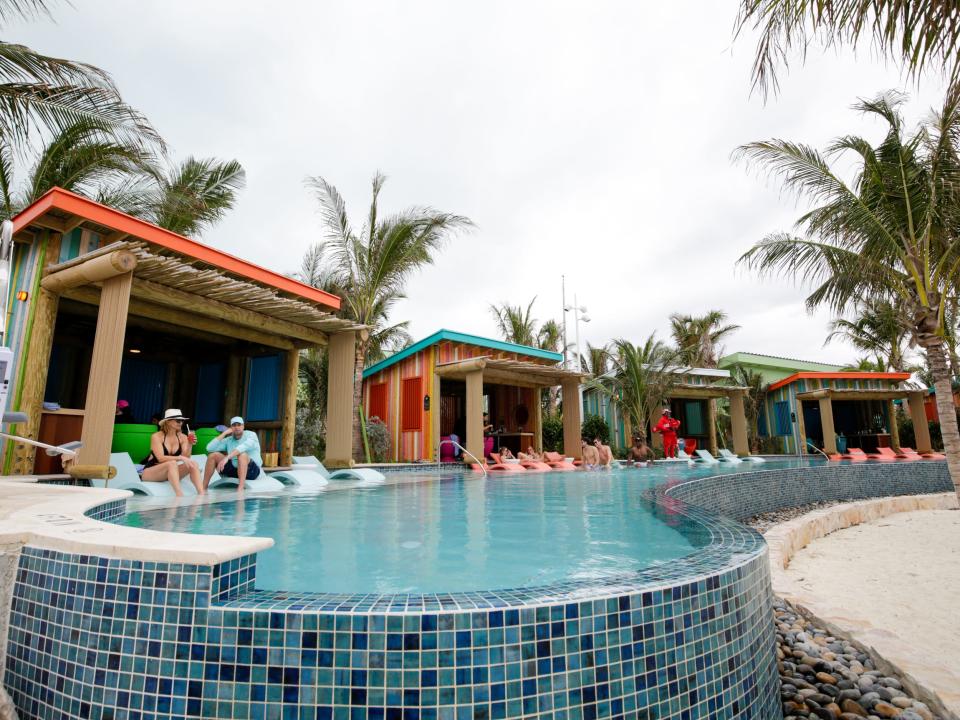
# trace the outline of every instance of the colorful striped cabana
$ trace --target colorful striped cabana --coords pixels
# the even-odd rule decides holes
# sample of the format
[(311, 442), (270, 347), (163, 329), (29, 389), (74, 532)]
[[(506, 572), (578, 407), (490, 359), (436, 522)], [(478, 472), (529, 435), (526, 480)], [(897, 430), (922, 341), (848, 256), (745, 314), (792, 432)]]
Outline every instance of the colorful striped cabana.
[[(391, 440), (388, 459), (397, 463), (438, 459), (438, 444), (442, 438), (456, 433), (471, 454), (483, 458), (482, 414), (489, 411), (491, 423), (503, 431), (498, 437), (504, 444), (525, 450), (530, 443), (538, 450), (542, 449), (541, 389), (560, 385), (565, 397), (577, 397), (581, 374), (561, 368), (562, 354), (449, 330), (442, 330), (365, 369), (363, 376), (363, 405), (367, 418), (377, 417), (386, 424)], [(564, 449), (567, 456), (580, 458), (580, 416), (578, 403), (564, 405)]]

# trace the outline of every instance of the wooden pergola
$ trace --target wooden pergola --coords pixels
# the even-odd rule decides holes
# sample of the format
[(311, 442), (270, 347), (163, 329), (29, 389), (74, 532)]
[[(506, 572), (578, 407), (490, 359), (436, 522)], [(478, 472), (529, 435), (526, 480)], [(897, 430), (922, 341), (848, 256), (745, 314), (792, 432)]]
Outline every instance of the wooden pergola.
[(834, 389), (826, 388), (796, 394), (798, 408), (797, 413), (801, 442), (801, 446), (805, 446), (806, 434), (803, 410), (803, 402), (818, 402), (823, 433), (824, 451), (827, 455), (838, 455), (832, 401), (881, 401), (887, 403), (887, 411), (890, 424), (891, 446), (899, 452), (900, 442), (894, 400), (907, 399), (915, 434), (916, 450), (921, 453), (933, 452), (928, 424), (924, 409), (924, 398), (927, 394), (927, 390), (891, 389)]
[[(288, 464), (292, 459), (300, 349), (326, 345), (331, 363), (328, 395), (327, 462), (335, 467), (352, 463), (353, 368), (356, 337), (366, 328), (330, 314), (341, 305), (338, 297), (71, 193), (55, 188), (13, 219), (16, 242), (46, 242), (39, 285), (33, 298), (32, 321), (23, 352), (23, 385), (18, 410), (28, 413), (29, 422), (17, 430), (30, 439), (37, 436), (57, 314), (62, 297), (98, 308), (83, 420), (80, 464), (105, 465), (109, 459), (125, 333), (128, 324), (139, 324), (163, 333), (206, 338), (212, 342), (245, 341), (281, 351), (285, 356), (282, 397), (280, 464)], [(62, 237), (78, 228), (88, 229), (101, 238), (99, 246), (64, 262), (58, 262)], [(227, 359), (225, 415), (240, 414), (240, 359), (230, 353)], [(13, 473), (31, 473), (34, 455), (30, 446), (16, 446)]]
[[(436, 365), (435, 372), (438, 384), (441, 378), (465, 381), (466, 388), (466, 449), (477, 458), (483, 459), (483, 386), (485, 381), (498, 384), (537, 389), (560, 386), (565, 399), (563, 417), (564, 454), (568, 457), (581, 458), (581, 411), (579, 399), (579, 386), (584, 374), (554, 365), (545, 365), (534, 362), (483, 357), (476, 357), (460, 361)], [(542, 410), (539, 402), (535, 404), (533, 415), (533, 431), (535, 439), (542, 437)], [(439, 438), (439, 426), (435, 430), (435, 436)], [(439, 387), (434, 391), (439, 398)], [(439, 424), (439, 414), (434, 421)]]

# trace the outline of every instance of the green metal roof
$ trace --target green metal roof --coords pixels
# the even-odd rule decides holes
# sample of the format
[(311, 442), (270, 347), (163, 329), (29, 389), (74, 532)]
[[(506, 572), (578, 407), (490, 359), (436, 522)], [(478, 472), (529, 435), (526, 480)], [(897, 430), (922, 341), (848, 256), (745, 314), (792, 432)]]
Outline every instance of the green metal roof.
[(442, 329), (435, 333), (367, 368), (363, 372), (364, 379), (385, 369), (439, 342), (446, 341), (458, 342), (543, 359), (551, 360), (557, 362), (562, 361), (563, 355), (559, 353), (458, 332)]
[(722, 368), (727, 368), (733, 365), (738, 364), (761, 366), (794, 371), (825, 371), (840, 370), (842, 366), (833, 364), (795, 359), (756, 353), (736, 352), (720, 358), (718, 365)]

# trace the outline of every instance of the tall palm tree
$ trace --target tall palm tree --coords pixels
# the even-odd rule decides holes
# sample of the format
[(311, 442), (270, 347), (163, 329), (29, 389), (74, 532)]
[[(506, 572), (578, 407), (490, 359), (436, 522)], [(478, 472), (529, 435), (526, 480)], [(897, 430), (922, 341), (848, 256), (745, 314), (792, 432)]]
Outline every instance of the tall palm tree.
[(854, 363), (843, 367), (843, 371), (862, 372), (885, 372), (889, 369), (885, 360), (880, 357), (868, 357), (858, 357)]
[[(908, 134), (900, 110), (905, 97), (891, 92), (856, 105), (863, 112), (886, 122), (887, 134), (875, 148), (863, 137), (843, 136), (833, 142), (825, 155), (810, 146), (778, 140), (751, 143), (738, 149), (736, 156), (767, 168), (790, 191), (810, 198), (816, 205), (798, 220), (799, 235), (774, 232), (741, 256), (740, 262), (762, 273), (780, 273), (815, 285), (805, 304), (811, 309), (824, 305), (841, 315), (858, 300), (892, 300), (904, 309), (912, 339), (926, 351), (932, 375), (951, 477), (960, 496), (960, 445), (945, 344), (945, 317), (960, 280), (960, 243), (956, 234), (960, 225), (960, 162), (956, 138), (960, 137), (960, 89), (950, 90), (941, 110)], [(857, 173), (852, 186), (844, 182), (827, 160), (851, 154), (857, 161)]]
[(640, 346), (622, 338), (615, 340), (612, 361), (614, 379), (612, 389), (618, 397), (623, 411), (627, 413), (635, 433), (647, 440), (647, 424), (656, 411), (668, 397), (670, 391), (680, 380), (680, 374), (675, 372), (679, 359), (678, 351), (657, 339), (654, 332)]
[(358, 412), (362, 397), (362, 374), (372, 347), (386, 348), (406, 331), (401, 326), (388, 324), (389, 315), (396, 302), (405, 297), (406, 283), (414, 272), (433, 262), (435, 254), (451, 235), (473, 226), (468, 218), (420, 206), (411, 207), (386, 217), (380, 216), (379, 197), (386, 178), (378, 171), (372, 181), (372, 197), (367, 216), (359, 232), (355, 232), (348, 218), (345, 202), (335, 186), (319, 176), (308, 178), (307, 185), (313, 191), (321, 210), (325, 239), (316, 249), (319, 261), (329, 264), (337, 285), (344, 291), (341, 315), (370, 328), (370, 338), (358, 338), (356, 345), (353, 389), (354, 415), (353, 419), (354, 447), (358, 457), (363, 445)]
[(504, 302), (499, 305), (491, 305), (490, 310), (494, 317), (498, 331), (507, 342), (527, 346), (535, 346), (537, 339), (537, 321), (532, 315), (532, 308), (536, 300), (536, 295), (525, 309), (520, 305), (514, 306)]
[(883, 370), (901, 372), (906, 369), (905, 346), (909, 338), (908, 320), (900, 309), (887, 299), (868, 299), (855, 303), (854, 319), (838, 318), (830, 323), (830, 332), (824, 344), (828, 344), (835, 338), (842, 338), (851, 343), (857, 350), (871, 354), (876, 358)]
[(765, 95), (778, 90), (777, 71), (779, 66), (787, 67), (794, 51), (803, 57), (811, 44), (816, 41), (828, 46), (850, 46), (855, 48), (863, 41), (870, 42), (875, 50), (901, 64), (914, 77), (928, 67), (936, 72), (946, 71), (955, 80), (958, 74), (958, 46), (960, 42), (960, 16), (954, 3), (925, 0), (757, 0), (741, 0), (735, 34), (749, 26), (761, 32), (753, 67), (753, 85)]
[(724, 324), (727, 319), (727, 314), (720, 310), (712, 310), (701, 316), (682, 315), (675, 313), (670, 316), (672, 335), (680, 355), (681, 362), (693, 367), (716, 368), (718, 361), (718, 356), (722, 351), (720, 342), (730, 334), (739, 329), (740, 325)]
[(609, 345), (593, 346), (588, 342), (586, 346), (586, 354), (581, 356), (580, 362), (584, 372), (586, 372), (590, 379), (600, 379), (608, 372), (611, 358), (611, 351)]
[(730, 368), (731, 378), (735, 385), (747, 388), (744, 398), (744, 411), (748, 424), (751, 453), (755, 454), (759, 453), (759, 421), (760, 411), (765, 401), (767, 384), (760, 374), (741, 364), (737, 364)]
[(560, 352), (562, 343), (562, 328), (556, 320), (551, 319), (544, 322), (540, 327), (537, 333), (537, 347), (554, 352)]
[[(36, 128), (44, 128), (55, 133), (82, 122), (98, 123), (108, 127), (125, 143), (163, 145), (162, 140), (144, 116), (123, 101), (117, 88), (107, 73), (91, 65), (44, 55), (19, 44), (0, 41), (0, 132), (12, 145), (23, 146)], [(54, 3), (49, 0), (0, 0), (0, 27), (19, 19), (31, 20), (48, 15)]]
[(98, 122), (82, 120), (51, 136), (29, 168), (27, 177), (19, 184), (14, 177), (17, 153), (4, 137), (0, 137), (0, 202), (4, 216), (12, 216), (56, 186), (94, 199), (131, 176), (152, 171), (154, 158), (139, 145), (127, 143), (113, 136), (110, 128)]

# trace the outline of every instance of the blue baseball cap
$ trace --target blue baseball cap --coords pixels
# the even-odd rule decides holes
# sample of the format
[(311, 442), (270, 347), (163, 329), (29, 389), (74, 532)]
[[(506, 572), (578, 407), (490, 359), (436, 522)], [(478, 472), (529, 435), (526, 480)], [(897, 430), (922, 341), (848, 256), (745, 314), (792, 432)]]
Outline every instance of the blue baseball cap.
[(230, 426), (238, 424), (243, 425), (245, 424), (243, 418), (239, 416), (235, 416), (231, 418), (230, 422)]

